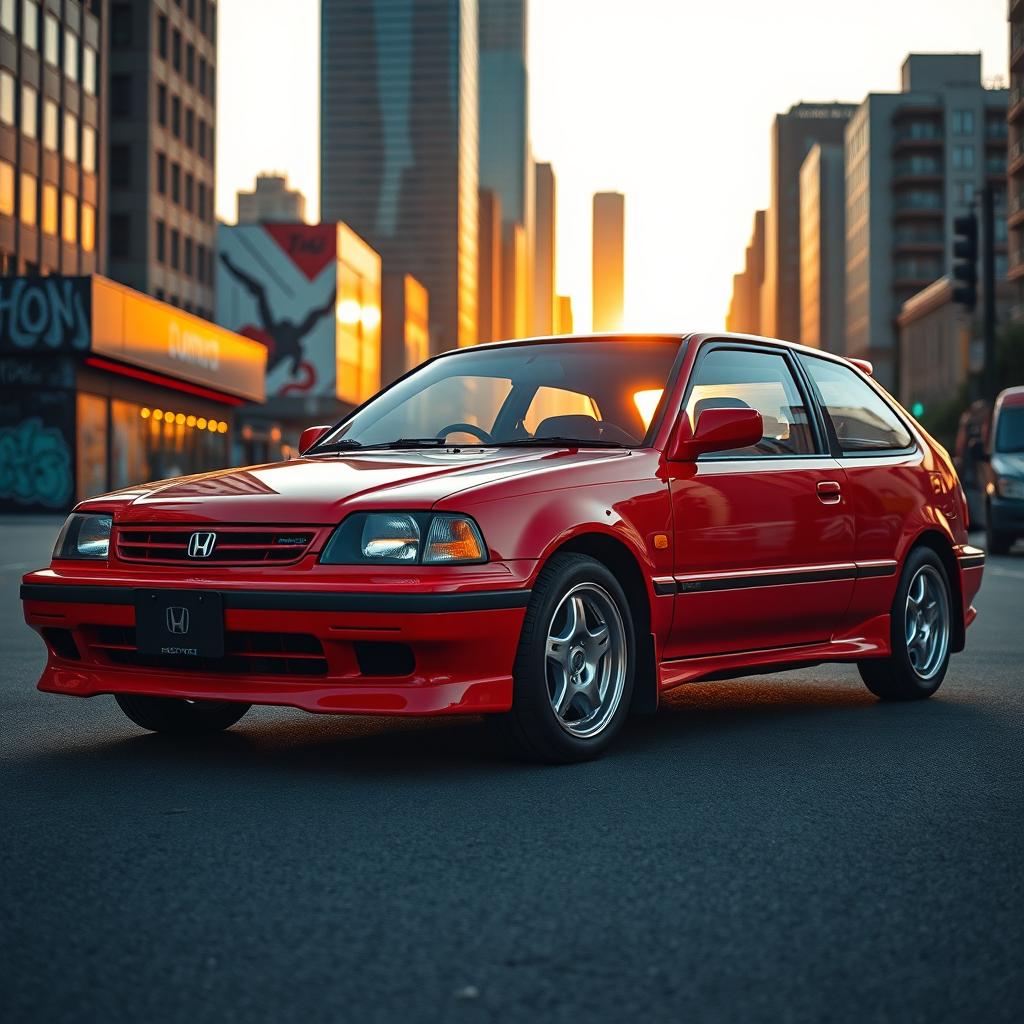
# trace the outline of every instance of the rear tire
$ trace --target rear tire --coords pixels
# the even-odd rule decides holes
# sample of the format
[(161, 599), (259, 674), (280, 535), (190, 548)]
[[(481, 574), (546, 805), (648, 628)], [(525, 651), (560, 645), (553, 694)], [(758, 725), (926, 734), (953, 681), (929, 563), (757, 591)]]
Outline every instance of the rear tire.
[(628, 602), (620, 583), (605, 565), (584, 554), (564, 553), (554, 555), (538, 575), (523, 624), (514, 671), (513, 707), (507, 714), (490, 716), (488, 722), (517, 754), (528, 759), (550, 763), (571, 763), (591, 759), (603, 753), (621, 730), (629, 714), (634, 678), (636, 644)]
[(188, 701), (183, 699), (155, 697), (132, 694), (116, 694), (115, 698), (121, 709), (130, 720), (144, 729), (164, 734), (184, 736), (199, 735), (222, 731), (237, 723), (250, 708), (249, 704), (222, 701)]
[(885, 701), (906, 701), (928, 698), (939, 689), (948, 667), (952, 632), (952, 594), (945, 568), (939, 556), (927, 546), (912, 550), (906, 561), (891, 611), (891, 654), (888, 658), (867, 660), (857, 664), (861, 678), (872, 693)]

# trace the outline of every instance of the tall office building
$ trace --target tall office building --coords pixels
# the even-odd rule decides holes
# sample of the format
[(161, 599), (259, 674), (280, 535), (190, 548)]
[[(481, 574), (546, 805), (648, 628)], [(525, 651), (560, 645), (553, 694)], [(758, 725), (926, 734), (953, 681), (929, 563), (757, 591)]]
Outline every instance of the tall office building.
[(242, 224), (252, 224), (278, 222), (303, 223), (306, 217), (306, 198), (300, 191), (288, 188), (288, 176), (276, 174), (262, 174), (257, 176), (254, 190), (250, 192), (237, 191), (237, 223)]
[(814, 143), (842, 143), (847, 122), (856, 109), (856, 105), (839, 103), (799, 103), (786, 113), (777, 115), (772, 129), (771, 150), (771, 189), (765, 224), (766, 233), (764, 278), (760, 304), (760, 332), (765, 335), (800, 342), (800, 211), (799, 178), (801, 165)]
[(478, 341), (483, 344), (500, 340), (503, 336), (502, 319), (503, 315), (502, 296), (502, 250), (503, 246), (501, 208), (500, 198), (490, 189), (479, 189), (479, 202), (478, 258), (479, 262), (478, 283)]
[(214, 316), (216, 76), (217, 70), (217, 4), (211, 0), (183, 3), (176, 0), (113, 0), (110, 5), (109, 148), (109, 275), (123, 283), (211, 320)]
[(1012, 282), (1015, 293), (1010, 315), (1016, 323), (1024, 322), (1024, 0), (1009, 0), (1010, 42), (1009, 66), (1011, 83), (1008, 114), (1009, 128), (1008, 226), (1009, 230), (1008, 277)]
[(802, 344), (841, 354), (845, 348), (845, 171), (844, 147), (838, 143), (816, 144), (811, 148), (800, 170), (801, 271), (800, 276), (801, 326), (800, 340)]
[(726, 319), (726, 329), (733, 332), (757, 335), (761, 334), (760, 309), (761, 293), (764, 276), (765, 248), (765, 211), (756, 211), (750, 242), (746, 248), (744, 270), (733, 277), (733, 293)]
[(556, 295), (556, 182), (551, 164), (543, 163), (535, 165), (535, 221), (533, 255), (533, 333), (539, 337), (555, 333)]
[(592, 267), (593, 302), (593, 330), (600, 332), (617, 331), (623, 329), (624, 305), (624, 197), (620, 192), (596, 193), (593, 200), (593, 236)]
[(417, 0), (416, 4), (381, 0), (321, 0), (321, 116), (320, 177), (322, 220), (346, 222), (381, 254), (388, 272), (412, 273), (429, 291), (432, 352), (477, 342), (478, 206), (478, 45), (476, 0)]
[[(998, 190), (998, 207), (1005, 206), (1007, 118), (1008, 90), (982, 87), (980, 54), (912, 54), (904, 61), (901, 92), (868, 95), (849, 123), (846, 136), (846, 355), (872, 360), (881, 383), (898, 392), (899, 353), (896, 319), (905, 301), (952, 269), (953, 218), (971, 211), (980, 190), (989, 182)], [(1006, 275), (1005, 218), (997, 219), (997, 279)]]
[[(514, 293), (525, 296), (527, 314), (531, 305), (533, 284), (530, 274), (532, 255), (529, 243), (534, 231), (534, 195), (532, 161), (530, 157), (527, 48), (527, 0), (479, 0), (479, 174), (481, 187), (494, 192), (500, 202), (506, 240), (514, 236), (516, 225), (521, 226), (526, 243), (525, 260), (504, 268), (504, 275)], [(508, 280), (510, 275), (524, 275), (522, 279)], [(521, 334), (530, 333), (528, 323)]]
[(106, 64), (105, 39), (105, 4), (100, 0), (50, 0), (45, 6), (33, 0), (0, 2), (0, 274), (87, 274), (103, 269), (101, 216), (105, 197), (103, 70)]

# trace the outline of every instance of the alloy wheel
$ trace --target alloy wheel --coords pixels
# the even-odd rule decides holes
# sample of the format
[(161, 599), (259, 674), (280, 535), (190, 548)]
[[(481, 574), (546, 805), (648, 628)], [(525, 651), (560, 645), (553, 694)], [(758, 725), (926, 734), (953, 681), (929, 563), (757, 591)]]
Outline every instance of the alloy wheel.
[(921, 680), (926, 681), (935, 676), (944, 663), (950, 640), (950, 613), (948, 592), (944, 582), (936, 568), (931, 565), (924, 565), (914, 576), (907, 592), (905, 623), (906, 644), (909, 661), (915, 673)]

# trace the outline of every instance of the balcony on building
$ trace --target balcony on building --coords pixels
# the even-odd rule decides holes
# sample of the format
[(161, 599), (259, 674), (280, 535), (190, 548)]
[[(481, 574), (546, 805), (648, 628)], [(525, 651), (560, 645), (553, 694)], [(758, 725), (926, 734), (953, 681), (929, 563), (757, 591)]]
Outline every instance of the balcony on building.
[(1021, 16), (1020, 11), (1024, 9), (1024, 4), (1017, 4), (1018, 11), (1016, 16), (1011, 8), (1011, 16), (1014, 20), (1011, 32), (1010, 57), (1010, 72), (1018, 72), (1024, 69), (1024, 23), (1015, 19)]
[(1004, 116), (994, 116), (990, 115), (986, 118), (985, 127), (985, 144), (990, 151), (996, 148), (1004, 148), (1007, 143), (1009, 132), (1009, 126), (1007, 120)]
[(929, 153), (908, 153), (895, 160), (893, 166), (893, 183), (896, 187), (919, 184), (940, 184), (943, 180), (943, 163), (940, 155)]
[(1024, 171), (1024, 134), (1009, 144), (1007, 155), (1007, 169), (1010, 176), (1016, 176), (1019, 172)]
[(916, 188), (907, 190), (900, 190), (895, 193), (892, 206), (893, 212), (893, 219), (897, 221), (907, 220), (936, 219), (943, 219), (945, 215), (945, 208), (942, 191), (938, 189), (927, 189)]
[[(1019, 82), (1010, 89), (1008, 119), (1009, 122), (1015, 122), (1024, 117), (1024, 82)], [(1024, 0), (1020, 2), (1024, 5)]]

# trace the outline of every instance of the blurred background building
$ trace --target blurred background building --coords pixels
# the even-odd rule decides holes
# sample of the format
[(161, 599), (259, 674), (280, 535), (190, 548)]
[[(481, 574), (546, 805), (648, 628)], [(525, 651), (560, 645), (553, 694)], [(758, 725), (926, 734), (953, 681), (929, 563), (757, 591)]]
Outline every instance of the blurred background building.
[(1008, 13), (1010, 23), (1009, 49), (1010, 89), (1008, 104), (1008, 266), (1007, 275), (1013, 286), (1014, 293), (1011, 313), (1014, 323), (1024, 323), (1024, 0), (1009, 0)]
[(74, 0), (60, 0), (42, 5), (32, 0), (0, 3), (0, 271), (5, 274), (88, 274), (102, 268), (105, 236), (99, 213), (105, 202), (105, 163), (99, 157), (105, 130), (102, 78), (106, 64), (104, 4), (96, 0), (84, 4)]
[(765, 248), (765, 225), (766, 211), (760, 210), (755, 213), (751, 239), (746, 249), (744, 268), (742, 272), (734, 276), (732, 298), (726, 320), (726, 330), (762, 336), (761, 321), (761, 297), (764, 278)]
[(109, 144), (109, 274), (116, 280), (209, 320), (214, 316), (214, 284), (216, 145), (217, 5), (209, 0), (186, 4), (162, 0), (113, 0), (110, 5)]
[(533, 334), (540, 336), (552, 333), (556, 314), (556, 221), (557, 215), (556, 182), (552, 164), (538, 163), (535, 167), (535, 219), (533, 325)]
[(345, 222), (381, 255), (388, 271), (411, 273), (430, 291), (431, 349), (435, 353), (454, 346), (474, 344), (478, 338), (477, 272), (479, 156), (478, 29), (476, 0), (423, 0), (417, 4), (397, 5), (389, 0), (323, 0), (321, 11), (321, 120), (320, 170), (321, 216), (325, 222)]
[(237, 223), (248, 224), (276, 222), (304, 222), (306, 218), (306, 198), (300, 191), (289, 189), (287, 175), (271, 174), (261, 174), (256, 177), (254, 190), (250, 192), (238, 191), (237, 196)]
[(596, 193), (593, 200), (593, 265), (592, 269), (593, 291), (593, 330), (600, 332), (622, 331), (624, 311), (624, 257), (625, 197), (619, 192)]

